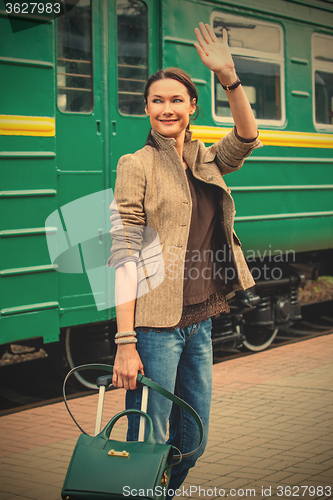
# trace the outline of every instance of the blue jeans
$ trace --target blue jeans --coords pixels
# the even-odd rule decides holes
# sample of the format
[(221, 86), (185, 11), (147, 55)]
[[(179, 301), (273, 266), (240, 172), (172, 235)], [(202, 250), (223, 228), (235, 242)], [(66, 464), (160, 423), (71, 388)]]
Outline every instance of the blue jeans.
[[(169, 490), (175, 491), (184, 481), (190, 468), (194, 466), (196, 461), (203, 454), (208, 438), (209, 419), (212, 390), (212, 350), (211, 333), (212, 321), (208, 320), (182, 329), (177, 328), (173, 331), (165, 330), (161, 332), (152, 329), (147, 332), (137, 329), (137, 348), (144, 367), (145, 376), (182, 398), (196, 410), (202, 420), (204, 429), (204, 440), (198, 451), (191, 456), (182, 460), (179, 464), (172, 468)], [(183, 453), (190, 452), (199, 445), (199, 429), (193, 418), (184, 410), (153, 390), (149, 390), (148, 405), (148, 413), (152, 419), (154, 434), (156, 441), (162, 443), (166, 443), (167, 424), (169, 419), (169, 436), (168, 443), (176, 446)], [(133, 391), (129, 390), (126, 395), (126, 408), (141, 409), (141, 387)], [(129, 417), (127, 441), (136, 441), (138, 437), (139, 417), (135, 415)], [(172, 491), (167, 498), (172, 498)]]

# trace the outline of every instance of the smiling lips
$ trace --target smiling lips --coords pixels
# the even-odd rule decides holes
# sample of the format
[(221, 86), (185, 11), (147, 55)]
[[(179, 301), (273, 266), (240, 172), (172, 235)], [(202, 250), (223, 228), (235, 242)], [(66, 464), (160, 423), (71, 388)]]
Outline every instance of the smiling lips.
[(159, 121), (164, 124), (172, 124), (178, 121), (178, 119), (160, 119)]

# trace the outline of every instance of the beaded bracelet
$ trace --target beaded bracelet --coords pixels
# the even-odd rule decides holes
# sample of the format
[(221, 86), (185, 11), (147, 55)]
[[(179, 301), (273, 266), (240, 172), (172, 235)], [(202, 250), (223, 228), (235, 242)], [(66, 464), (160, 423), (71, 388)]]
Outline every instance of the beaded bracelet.
[(116, 339), (124, 337), (135, 336), (136, 338), (136, 332), (134, 331), (123, 331), (125, 332), (120, 332), (116, 333), (115, 338)]
[(125, 338), (121, 338), (115, 339), (115, 343), (118, 344), (128, 344), (137, 343), (137, 338), (133, 337), (123, 337)]

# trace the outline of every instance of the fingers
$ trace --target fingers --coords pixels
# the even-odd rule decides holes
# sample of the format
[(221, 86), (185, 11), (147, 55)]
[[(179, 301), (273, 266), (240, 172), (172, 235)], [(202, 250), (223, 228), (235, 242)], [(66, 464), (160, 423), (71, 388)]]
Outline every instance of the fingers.
[(195, 43), (194, 45), (196, 48), (198, 53), (202, 60), (204, 59), (207, 54), (204, 51), (198, 43)]
[[(137, 384), (137, 373), (133, 371), (131, 374), (131, 372), (126, 375), (115, 374), (114, 372), (112, 380), (112, 385), (117, 388), (123, 388), (126, 390), (133, 390), (136, 388)], [(143, 370), (139, 372), (143, 374)]]
[(195, 33), (200, 46), (204, 49), (205, 45), (209, 45), (213, 42), (222, 43), (228, 44), (228, 34), (227, 30), (223, 27), (222, 34), (222, 40), (217, 37), (213, 29), (210, 25), (206, 23), (200, 22), (199, 25), (200, 29), (195, 27)]
[(213, 29), (209, 24), (206, 24), (205, 26), (208, 34), (210, 38), (211, 41), (215, 42), (219, 42), (218, 38), (217, 38)]
[(205, 24), (201, 21), (199, 24), (200, 30), (199, 28), (195, 28), (195, 33), (198, 41), (203, 48), (205, 44), (209, 45), (213, 42), (219, 42), (219, 41), (215, 34), (213, 29), (212, 28), (209, 24)]
[(207, 58), (213, 53), (217, 54), (220, 49), (221, 45), (220, 44), (225, 42), (227, 44), (228, 37), (226, 29), (223, 30), (222, 40), (219, 40), (215, 34), (211, 26), (200, 21), (199, 25), (200, 29), (195, 27), (195, 33), (198, 43), (194, 44), (201, 59), (203, 63), (207, 66)]
[(199, 23), (200, 29), (199, 28), (195, 28), (195, 32), (198, 43), (193, 44), (196, 48), (200, 57), (202, 58), (202, 60), (207, 56), (209, 55), (207, 51), (209, 44), (213, 43), (212, 42), (212, 39), (204, 24), (203, 22)]
[(199, 23), (199, 24), (203, 39), (204, 39), (207, 44), (209, 44), (211, 41), (211, 36), (210, 36), (206, 26), (209, 26), (207, 25), (206, 25), (202, 22)]
[(123, 386), (120, 377), (118, 379), (118, 376), (114, 369), (113, 374), (112, 381), (112, 385), (116, 388), (122, 388)]
[(228, 44), (228, 33), (226, 29), (224, 28), (223, 27), (222, 34), (222, 43)]
[(132, 352), (127, 350), (125, 351), (118, 347), (114, 364), (113, 373), (112, 384), (117, 388), (123, 388), (127, 390), (134, 390), (137, 386), (137, 379), (138, 373), (144, 374), (144, 368), (141, 360), (136, 349)]
[[(196, 37), (201, 48), (203, 48), (206, 44), (206, 43), (203, 37), (199, 28), (195, 28), (195, 31)], [(204, 23), (200, 23), (200, 25), (202, 24)]]

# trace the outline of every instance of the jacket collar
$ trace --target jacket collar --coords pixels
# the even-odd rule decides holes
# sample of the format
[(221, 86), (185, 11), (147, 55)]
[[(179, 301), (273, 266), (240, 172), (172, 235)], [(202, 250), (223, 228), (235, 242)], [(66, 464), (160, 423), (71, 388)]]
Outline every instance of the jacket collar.
[[(173, 138), (168, 138), (160, 134), (153, 129), (151, 129), (151, 133), (153, 138), (156, 143), (159, 150), (163, 150), (168, 149), (176, 145), (176, 140)], [(186, 129), (185, 135), (185, 139), (184, 143), (187, 143), (192, 141), (192, 132), (187, 130)]]

